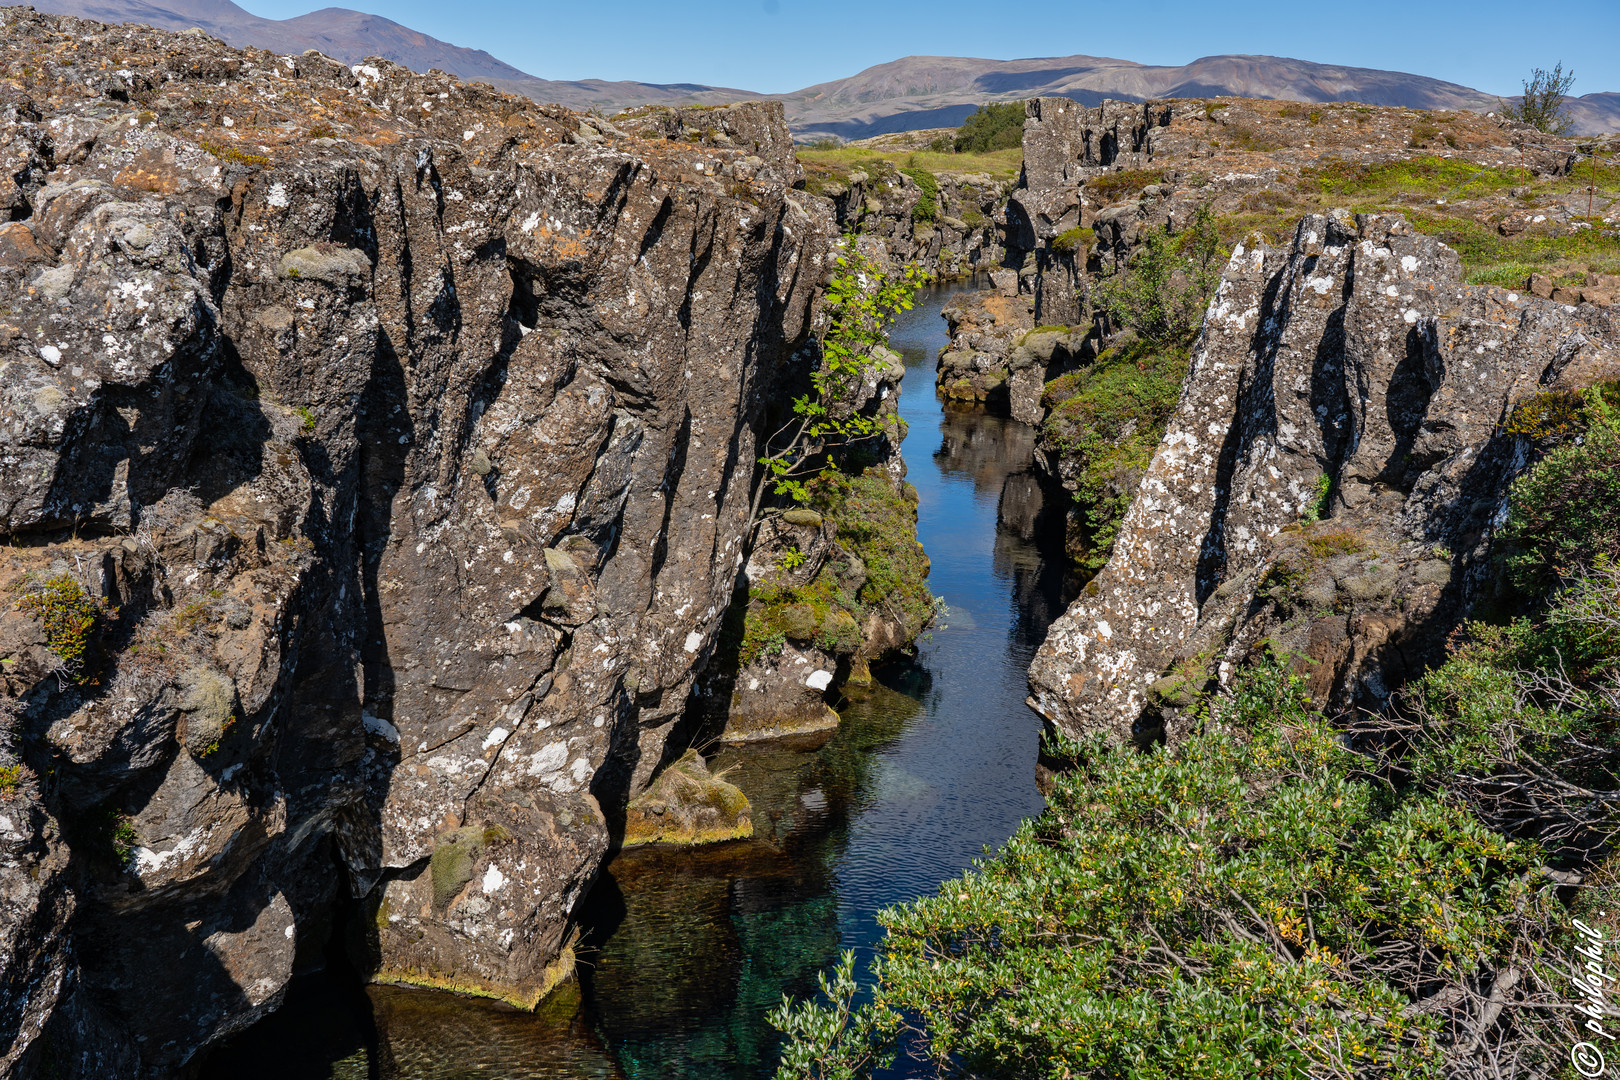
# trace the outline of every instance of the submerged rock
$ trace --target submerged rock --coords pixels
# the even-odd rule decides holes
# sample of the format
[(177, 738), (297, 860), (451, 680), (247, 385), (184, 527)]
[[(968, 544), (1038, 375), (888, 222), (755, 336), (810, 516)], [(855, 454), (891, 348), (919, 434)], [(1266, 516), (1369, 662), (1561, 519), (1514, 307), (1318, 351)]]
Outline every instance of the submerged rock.
[(694, 845), (752, 837), (753, 825), (749, 801), (741, 790), (709, 771), (704, 760), (695, 750), (689, 750), (664, 770), (647, 790), (630, 802), (626, 811), (623, 845), (627, 847), (653, 843)]

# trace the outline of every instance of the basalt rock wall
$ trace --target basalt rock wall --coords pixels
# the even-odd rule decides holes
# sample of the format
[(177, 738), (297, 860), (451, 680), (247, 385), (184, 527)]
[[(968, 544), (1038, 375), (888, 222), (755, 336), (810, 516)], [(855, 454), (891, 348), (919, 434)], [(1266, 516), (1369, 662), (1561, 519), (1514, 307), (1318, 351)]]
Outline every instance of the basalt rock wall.
[[(832, 204), (804, 192), (778, 104), (706, 110), (696, 139), (663, 113), (611, 124), (377, 61), (348, 68), (325, 57), (231, 50), (203, 36), (118, 27), (0, 8), (0, 316), (0, 581), (5, 722), (22, 768), (0, 807), (0, 1059), (12, 1075), (174, 1075), (207, 1044), (275, 1007), (292, 973), (319, 962), (339, 908), (352, 909), (350, 950), (379, 977), (533, 1002), (567, 970), (570, 913), (615, 835), (627, 801), (646, 786), (712, 642), (742, 564), (762, 403), (797, 387), (836, 227)], [(48, 595), (83, 614), (83, 662), (64, 665), (64, 640), (33, 598)]]
[(1178, 408), (1127, 513), (1110, 561), (1050, 631), (1031, 668), (1032, 706), (1072, 737), (1097, 732), (1117, 741), (1165, 736), (1173, 743), (1193, 721), (1182, 712), (1197, 694), (1223, 686), (1233, 670), (1263, 646), (1294, 657), (1318, 704), (1331, 711), (1380, 707), (1395, 686), (1441, 656), (1446, 635), (1473, 603), (1487, 579), (1494, 531), (1505, 519), (1507, 493), (1530, 448), (1503, 426), (1515, 404), (1540, 391), (1584, 387), (1620, 372), (1620, 332), (1613, 309), (1562, 304), (1494, 287), (1463, 285), (1457, 253), (1394, 216), (1306, 216), (1288, 247), (1235, 250), (1206, 314)]

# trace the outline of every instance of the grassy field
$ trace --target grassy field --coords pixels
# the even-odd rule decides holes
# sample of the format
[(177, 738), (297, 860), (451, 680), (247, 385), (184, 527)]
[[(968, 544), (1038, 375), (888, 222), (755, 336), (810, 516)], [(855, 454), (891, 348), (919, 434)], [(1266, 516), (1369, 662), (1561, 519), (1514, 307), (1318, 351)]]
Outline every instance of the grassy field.
[[(1272, 244), (1287, 243), (1301, 216), (1340, 207), (1358, 213), (1402, 213), (1422, 232), (1436, 237), (1459, 251), (1469, 283), (1522, 287), (1530, 272), (1576, 283), (1587, 273), (1620, 274), (1620, 241), (1609, 235), (1600, 220), (1575, 233), (1551, 220), (1534, 222), (1540, 207), (1594, 184), (1599, 199), (1620, 197), (1620, 165), (1611, 159), (1579, 165), (1571, 176), (1538, 177), (1518, 167), (1487, 168), (1433, 156), (1419, 156), (1407, 160), (1372, 164), (1336, 161), (1303, 171), (1292, 191), (1273, 189), (1251, 194), (1237, 210), (1220, 216), (1222, 238), (1232, 242), (1259, 234)], [(1517, 229), (1496, 227), (1504, 218), (1517, 225)]]
[(843, 146), (829, 149), (798, 148), (797, 157), (807, 167), (831, 174), (846, 175), (857, 170), (872, 172), (886, 166), (895, 170), (920, 168), (936, 174), (985, 173), (998, 180), (1016, 178), (1022, 166), (1022, 150), (1018, 148), (982, 153), (941, 153), (929, 151), (883, 151), (865, 147)]

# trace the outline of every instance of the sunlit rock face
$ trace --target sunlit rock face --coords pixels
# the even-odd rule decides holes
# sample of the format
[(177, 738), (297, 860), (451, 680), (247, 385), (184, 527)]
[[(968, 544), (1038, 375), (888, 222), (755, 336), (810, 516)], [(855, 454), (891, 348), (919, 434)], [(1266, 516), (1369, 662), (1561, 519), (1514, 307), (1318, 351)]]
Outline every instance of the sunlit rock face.
[(1184, 733), (1189, 692), (1223, 684), (1235, 666), (1263, 646), (1294, 657), (1318, 701), (1329, 711), (1381, 704), (1398, 681), (1432, 661), (1484, 582), (1494, 529), (1505, 520), (1509, 483), (1525, 463), (1528, 447), (1501, 427), (1515, 403), (1541, 391), (1587, 386), (1620, 370), (1614, 309), (1562, 304), (1493, 287), (1463, 285), (1457, 253), (1396, 217), (1341, 217), (1307, 216), (1287, 248), (1234, 251), (1206, 315), (1177, 411), (1138, 489), (1109, 562), (1052, 628), (1031, 669), (1032, 706), (1069, 736), (1098, 732), (1117, 740)]
[(95, 612), (86, 662), (67, 672), (39, 616), (8, 600), (0, 617), (1, 677), (30, 778), (0, 808), (5, 948), (0, 966), (0, 1051), (18, 1075), (169, 1075), (201, 1047), (275, 1007), (291, 973), (320, 959), (341, 893), (359, 900), (354, 950), (380, 976), (533, 1003), (566, 969), (569, 919), (630, 799), (647, 785), (714, 637), (742, 560), (764, 403), (796, 384), (835, 230), (832, 204), (803, 192), (779, 104), (704, 110), (699, 118), (665, 110), (616, 125), (399, 67), (229, 49), (209, 38), (0, 10), (0, 62), (29, 73), (0, 90), (0, 532), (0, 577), (20, 598), (59, 580)]

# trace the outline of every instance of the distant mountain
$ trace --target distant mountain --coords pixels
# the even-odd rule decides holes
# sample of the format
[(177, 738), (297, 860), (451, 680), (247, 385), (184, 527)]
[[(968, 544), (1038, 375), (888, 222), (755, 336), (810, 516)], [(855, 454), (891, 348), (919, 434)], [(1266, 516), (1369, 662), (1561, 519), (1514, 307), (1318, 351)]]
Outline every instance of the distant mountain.
[(748, 91), (695, 84), (654, 84), (597, 80), (559, 81), (540, 79), (505, 63), (486, 52), (452, 45), (380, 16), (342, 8), (326, 8), (287, 20), (263, 19), (226, 0), (32, 0), (35, 9), (114, 23), (140, 23), (173, 31), (197, 27), (235, 47), (252, 46), (292, 55), (312, 48), (351, 65), (369, 56), (379, 56), (421, 72), (435, 67), (466, 81), (484, 81), (540, 101), (560, 103), (580, 111), (596, 108), (611, 112), (636, 105), (670, 102), (716, 104), (764, 97)]
[(370, 55), (382, 56), (422, 72), (433, 66), (465, 80), (524, 80), (532, 77), (484, 52), (451, 45), (380, 16), (339, 8), (327, 8), (284, 21), (261, 18), (226, 0), (32, 0), (37, 10), (78, 16), (110, 23), (134, 22), (176, 31), (196, 26), (235, 47), (252, 46), (292, 55), (313, 48), (350, 64)]
[[(1006, 61), (957, 57), (908, 57), (872, 67), (854, 75), (782, 96), (796, 133), (803, 137), (827, 135), (856, 139), (897, 131), (956, 125), (980, 103), (1043, 96), (1066, 96), (1090, 105), (1105, 99), (1144, 100), (1149, 98), (1234, 96), (1319, 102), (1348, 101), (1426, 109), (1465, 109), (1489, 113), (1501, 107), (1500, 98), (1464, 86), (1407, 73), (1330, 65), (1270, 56), (1227, 55), (1202, 58), (1181, 66), (1151, 66), (1118, 59), (1079, 55)], [(1582, 134), (1620, 130), (1620, 94), (1597, 93), (1570, 101), (1570, 114)]]
[[(1106, 98), (1134, 100), (1163, 97), (1241, 96), (1318, 102), (1351, 101), (1412, 108), (1493, 111), (1501, 106), (1497, 97), (1460, 85), (1418, 75), (1265, 56), (1227, 55), (1202, 58), (1181, 66), (1156, 66), (1085, 55), (1014, 60), (913, 56), (874, 66), (852, 76), (777, 95), (699, 84), (653, 84), (631, 81), (555, 81), (534, 77), (482, 51), (452, 45), (382, 17), (342, 8), (326, 8), (283, 21), (259, 18), (228, 0), (33, 0), (35, 8), (114, 23), (137, 22), (168, 29), (200, 28), (230, 44), (297, 54), (311, 47), (352, 65), (367, 56), (381, 56), (421, 72), (434, 67), (468, 81), (481, 80), (541, 101), (610, 112), (645, 104), (714, 104), (776, 96), (785, 102), (790, 123), (800, 138), (831, 136), (852, 140), (893, 132), (957, 125), (981, 103), (1063, 95), (1092, 105)], [(1571, 100), (1568, 108), (1580, 134), (1620, 130), (1620, 93), (1595, 93)]]

